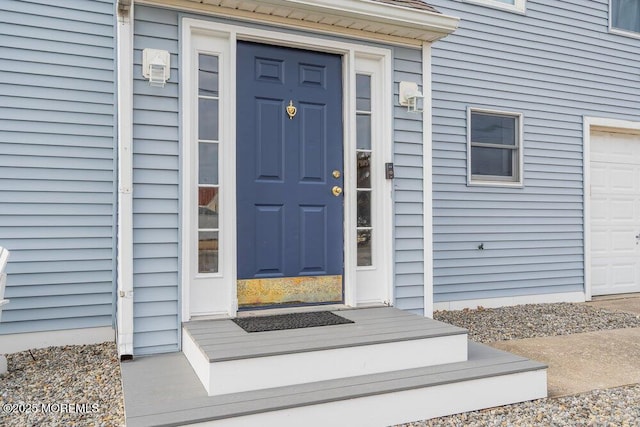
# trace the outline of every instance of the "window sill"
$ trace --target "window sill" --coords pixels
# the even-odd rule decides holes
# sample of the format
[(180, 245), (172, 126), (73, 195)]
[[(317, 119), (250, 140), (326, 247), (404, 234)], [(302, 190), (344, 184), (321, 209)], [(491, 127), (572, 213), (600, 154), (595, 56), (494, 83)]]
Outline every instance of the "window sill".
[(621, 36), (632, 38), (640, 39), (640, 33), (633, 32), (631, 31), (623, 30), (615, 28), (609, 28), (609, 33)]
[(494, 3), (489, 0), (462, 0), (466, 3), (470, 3), (491, 8), (501, 10), (507, 12), (519, 14), (524, 15), (526, 14), (526, 8), (524, 4), (520, 7), (515, 5), (503, 4), (497, 3), (499, 2)]
[(524, 186), (523, 182), (500, 181), (494, 181), (488, 180), (484, 181), (476, 180), (468, 181), (467, 184), (468, 187), (494, 187), (517, 188), (523, 188)]

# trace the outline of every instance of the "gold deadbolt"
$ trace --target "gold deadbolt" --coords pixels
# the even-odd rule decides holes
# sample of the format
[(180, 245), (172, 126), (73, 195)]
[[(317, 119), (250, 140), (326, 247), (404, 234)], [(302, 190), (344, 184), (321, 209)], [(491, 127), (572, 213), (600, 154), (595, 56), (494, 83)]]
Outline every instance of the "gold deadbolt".
[(332, 191), (333, 195), (337, 197), (341, 195), (343, 190), (342, 189), (342, 188), (338, 186), (334, 186), (332, 189)]
[(335, 169), (332, 173), (332, 176), (337, 179), (340, 178), (341, 174), (340, 171), (336, 170)]

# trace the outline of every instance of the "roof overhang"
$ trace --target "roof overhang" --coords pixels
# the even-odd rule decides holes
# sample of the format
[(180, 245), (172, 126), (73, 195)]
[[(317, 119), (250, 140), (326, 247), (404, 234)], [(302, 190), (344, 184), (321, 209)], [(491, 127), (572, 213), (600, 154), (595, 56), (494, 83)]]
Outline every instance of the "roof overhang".
[(373, 0), (135, 0), (139, 4), (155, 5), (235, 18), (243, 20), (273, 24), (293, 28), (302, 28), (326, 33), (343, 35), (370, 40), (385, 41), (396, 44), (420, 45), (425, 42), (431, 42), (444, 37), (454, 31), (458, 27), (459, 18), (427, 10)]

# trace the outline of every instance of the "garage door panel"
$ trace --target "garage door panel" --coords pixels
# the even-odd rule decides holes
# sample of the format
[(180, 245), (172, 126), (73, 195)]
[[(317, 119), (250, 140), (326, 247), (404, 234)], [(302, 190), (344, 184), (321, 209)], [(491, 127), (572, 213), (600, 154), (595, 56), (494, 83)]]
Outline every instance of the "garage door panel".
[(591, 202), (591, 217), (592, 225), (596, 226), (607, 225), (609, 218), (609, 208), (608, 204), (609, 202), (607, 198), (599, 197), (592, 197)]
[(611, 200), (610, 207), (612, 215), (611, 219), (615, 224), (624, 223), (628, 223), (633, 224), (636, 220), (637, 216), (637, 212), (635, 210), (635, 200), (631, 199), (625, 200)]
[(635, 168), (632, 166), (622, 165), (622, 164), (617, 167), (609, 170), (610, 176), (610, 183), (611, 187), (609, 188), (613, 194), (619, 193), (626, 194), (631, 194), (636, 187), (634, 184)]

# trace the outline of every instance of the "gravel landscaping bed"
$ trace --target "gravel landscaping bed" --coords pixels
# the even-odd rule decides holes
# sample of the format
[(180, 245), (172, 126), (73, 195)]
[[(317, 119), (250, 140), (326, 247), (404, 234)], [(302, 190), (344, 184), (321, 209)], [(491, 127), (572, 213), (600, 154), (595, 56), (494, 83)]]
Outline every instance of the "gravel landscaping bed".
[(120, 371), (117, 353), (114, 342), (95, 345), (52, 347), (22, 352), (7, 355), (8, 373), (0, 376), (0, 425), (9, 427), (54, 426), (124, 426), (124, 409)]
[(640, 385), (603, 390), (597, 390), (579, 395), (550, 399), (544, 399), (466, 413), (424, 421), (405, 424), (404, 427), (441, 427), (445, 426), (466, 427), (541, 426), (557, 426), (632, 427), (640, 425)]
[[(0, 377), (0, 426), (124, 426), (124, 411), (120, 371), (116, 349), (113, 343), (95, 345), (52, 347), (7, 355), (9, 372)], [(640, 426), (640, 384), (612, 389), (598, 390), (574, 396), (545, 399), (407, 424), (404, 427), (446, 426)], [(486, 343), (503, 340), (562, 335), (610, 329), (640, 327), (640, 316), (594, 308), (584, 304), (538, 304), (501, 308), (435, 312), (434, 318), (468, 329), (470, 339)]]
[(629, 313), (594, 308), (584, 304), (557, 303), (553, 304), (533, 304), (491, 309), (478, 308), (474, 310), (444, 311), (434, 311), (434, 319), (468, 329), (470, 339), (476, 342), (487, 343), (506, 340), (554, 336), (633, 327), (640, 327), (640, 316)]
[[(623, 427), (640, 426), (640, 384), (630, 386), (593, 391), (577, 395), (543, 399), (406, 424), (402, 427), (438, 427), (445, 426), (468, 427), (517, 426), (599, 426)], [(474, 310), (440, 311), (434, 313), (434, 318), (469, 330), (469, 338), (477, 342), (487, 343), (504, 340), (565, 335), (603, 330), (633, 327), (640, 327), (640, 316), (633, 314), (594, 308), (584, 304), (559, 303), (555, 304), (536, 304), (490, 309), (479, 308)]]

